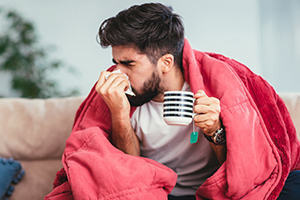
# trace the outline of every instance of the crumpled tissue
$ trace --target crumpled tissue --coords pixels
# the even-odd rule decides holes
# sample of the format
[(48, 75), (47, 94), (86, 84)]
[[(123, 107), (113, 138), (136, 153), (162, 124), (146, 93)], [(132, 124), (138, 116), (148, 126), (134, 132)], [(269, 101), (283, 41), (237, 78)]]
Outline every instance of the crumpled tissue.
[(127, 94), (133, 96), (137, 96), (133, 93), (132, 88), (130, 82), (128, 79), (128, 76), (126, 74), (122, 73), (120, 69), (115, 71), (114, 71), (106, 75), (105, 78), (107, 79), (111, 74), (116, 73), (121, 73), (125, 76), (129, 83), (129, 87), (128, 88), (125, 92), (125, 94)]

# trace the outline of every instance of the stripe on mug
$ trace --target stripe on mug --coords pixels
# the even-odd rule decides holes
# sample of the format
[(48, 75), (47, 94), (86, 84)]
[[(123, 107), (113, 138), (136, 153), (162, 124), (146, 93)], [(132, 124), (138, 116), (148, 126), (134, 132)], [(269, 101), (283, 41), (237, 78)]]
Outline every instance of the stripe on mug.
[(193, 105), (185, 104), (177, 104), (173, 103), (175, 104), (172, 103), (170, 104), (165, 104), (162, 106), (166, 107), (175, 106), (179, 107), (177, 106), (184, 107), (188, 107), (193, 108)]
[(193, 100), (189, 99), (164, 99), (164, 102), (173, 101), (177, 101), (188, 102), (193, 103)]
[(193, 95), (188, 94), (174, 93), (167, 93), (169, 94), (164, 94), (165, 97), (170, 96), (180, 96), (189, 97), (193, 98)]
[(183, 117), (192, 118), (192, 115), (178, 114), (165, 114), (162, 116), (167, 117)]
[(169, 109), (166, 108), (165, 107), (164, 112), (175, 111), (180, 112), (184, 112), (193, 113), (193, 110), (180, 109), (176, 109), (172, 108), (174, 109)]

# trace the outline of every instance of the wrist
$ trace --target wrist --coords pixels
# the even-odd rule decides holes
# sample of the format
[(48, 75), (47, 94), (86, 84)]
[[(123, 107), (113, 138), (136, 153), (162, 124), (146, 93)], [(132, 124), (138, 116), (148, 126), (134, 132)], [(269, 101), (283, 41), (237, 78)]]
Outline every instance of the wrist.
[(111, 115), (112, 121), (112, 123), (122, 124), (126, 124), (130, 123), (130, 118), (129, 114), (119, 113), (117, 114)]
[(204, 133), (203, 133), (205, 138), (210, 142), (216, 145), (224, 144), (226, 141), (226, 134), (225, 129), (222, 125), (220, 128), (215, 131), (212, 135), (207, 135)]

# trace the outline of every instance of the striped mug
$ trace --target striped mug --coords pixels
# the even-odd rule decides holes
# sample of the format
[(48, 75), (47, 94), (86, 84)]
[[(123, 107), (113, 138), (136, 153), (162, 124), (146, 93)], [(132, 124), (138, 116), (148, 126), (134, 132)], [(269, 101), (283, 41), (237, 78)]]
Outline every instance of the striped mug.
[(168, 91), (164, 93), (163, 114), (163, 118), (165, 122), (169, 125), (175, 125), (184, 126), (188, 125), (192, 122), (194, 114), (193, 113), (194, 101), (194, 97), (193, 99), (194, 94), (193, 92), (181, 91)]

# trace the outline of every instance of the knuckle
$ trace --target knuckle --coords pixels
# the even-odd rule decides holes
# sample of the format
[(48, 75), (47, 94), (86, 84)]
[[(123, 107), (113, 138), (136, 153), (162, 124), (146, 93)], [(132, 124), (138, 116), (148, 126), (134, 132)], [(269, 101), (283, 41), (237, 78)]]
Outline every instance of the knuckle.
[(220, 114), (221, 110), (222, 109), (218, 106), (215, 110), (215, 112), (218, 116)]
[(202, 123), (195, 123), (196, 127), (197, 125), (202, 131), (205, 127), (205, 125), (204, 127)]
[(95, 88), (96, 92), (98, 92), (99, 94), (100, 87), (98, 82)]
[(126, 78), (124, 79), (120, 82), (124, 85), (128, 85), (128, 83), (129, 83), (127, 79)]
[(119, 83), (124, 84), (122, 83), (128, 80), (124, 77), (126, 76), (121, 75), (123, 76), (118, 75), (115, 80), (117, 80)]
[(218, 117), (214, 115), (214, 116), (211, 117), (212, 122), (214, 122), (214, 123), (218, 121)]
[(217, 104), (221, 103), (219, 102), (221, 101), (217, 98), (213, 98), (213, 101)]
[(206, 133), (207, 132), (207, 128), (206, 127), (202, 127), (204, 128), (201, 128), (202, 132)]
[(197, 105), (200, 105), (202, 101), (201, 98), (197, 98), (195, 101), (196, 106)]
[(110, 96), (114, 94), (114, 90), (111, 88), (107, 89), (107, 93), (106, 91), (107, 95), (109, 95)]
[(103, 71), (100, 73), (100, 77), (104, 76), (106, 73), (107, 72)]
[(212, 97), (210, 99), (211, 105), (216, 105), (216, 106), (220, 104), (220, 103), (219, 99)]
[(97, 93), (102, 94), (102, 90), (101, 87), (97, 86), (96, 89)]
[(96, 93), (103, 94), (104, 91), (102, 90), (104, 90), (102, 86), (100, 86), (99, 81), (97, 85), (96, 84), (95, 90), (98, 92)]
[(211, 122), (215, 121), (216, 117), (214, 115), (210, 115), (209, 120), (209, 121), (213, 121)]
[(211, 120), (209, 120), (205, 123), (206, 125), (206, 127), (210, 127), (215, 123)]
[(106, 75), (110, 73), (111, 72), (103, 71), (102, 71), (100, 75), (99, 79), (104, 79), (105, 80), (106, 79)]
[(98, 93), (101, 93), (99, 94), (104, 95), (105, 93), (105, 89), (104, 91), (103, 87), (100, 87), (98, 91)]

